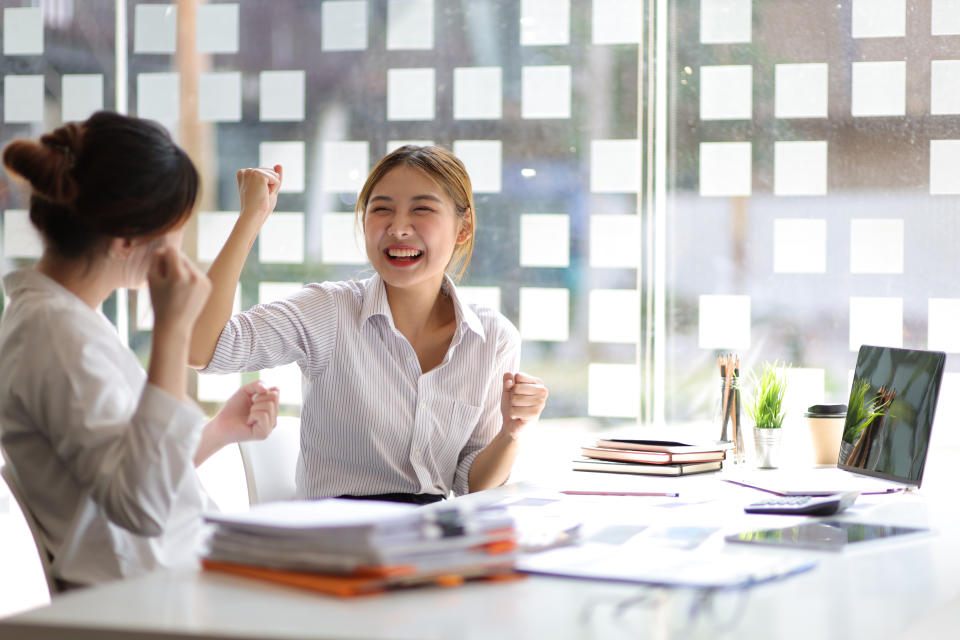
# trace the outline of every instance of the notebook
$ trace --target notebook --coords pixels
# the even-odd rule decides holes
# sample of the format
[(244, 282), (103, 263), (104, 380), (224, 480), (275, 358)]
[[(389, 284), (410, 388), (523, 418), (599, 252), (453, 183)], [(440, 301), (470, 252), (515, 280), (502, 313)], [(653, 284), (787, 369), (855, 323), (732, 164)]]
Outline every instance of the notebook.
[(859, 430), (853, 413), (848, 411), (836, 468), (821, 469), (732, 472), (722, 479), (782, 495), (825, 495), (847, 491), (858, 491), (862, 493), (885, 493), (920, 487), (928, 451), (933, 420), (946, 358), (945, 353), (864, 345), (859, 350), (851, 393), (851, 399), (859, 382), (870, 385), (865, 396), (886, 410)]

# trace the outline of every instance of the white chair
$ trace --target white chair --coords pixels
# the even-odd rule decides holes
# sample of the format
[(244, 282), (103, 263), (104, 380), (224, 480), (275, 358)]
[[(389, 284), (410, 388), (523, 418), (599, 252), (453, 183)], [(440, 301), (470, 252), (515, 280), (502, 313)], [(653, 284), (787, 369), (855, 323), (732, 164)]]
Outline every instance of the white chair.
[(23, 495), (19, 482), (13, 469), (5, 463), (0, 469), (0, 474), (5, 482), (19, 507), (27, 523), (40, 559), (51, 598), (62, 591), (53, 574), (51, 557), (43, 542), (42, 531)]
[(252, 506), (256, 503), (295, 499), (296, 490), (296, 466), (300, 448), (300, 436), (299, 417), (280, 416), (276, 427), (269, 437), (261, 441), (241, 442), (239, 446), (247, 483), (249, 501)]

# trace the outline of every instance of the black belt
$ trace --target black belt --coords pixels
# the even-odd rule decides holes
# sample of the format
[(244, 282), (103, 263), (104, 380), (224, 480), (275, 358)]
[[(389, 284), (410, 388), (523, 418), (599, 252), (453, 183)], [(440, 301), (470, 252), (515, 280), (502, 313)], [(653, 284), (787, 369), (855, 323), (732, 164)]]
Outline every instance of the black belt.
[(444, 495), (436, 494), (388, 493), (383, 494), (361, 495), (362, 496), (348, 495), (342, 495), (338, 498), (357, 500), (375, 500), (408, 503), (423, 505), (438, 502), (444, 499)]

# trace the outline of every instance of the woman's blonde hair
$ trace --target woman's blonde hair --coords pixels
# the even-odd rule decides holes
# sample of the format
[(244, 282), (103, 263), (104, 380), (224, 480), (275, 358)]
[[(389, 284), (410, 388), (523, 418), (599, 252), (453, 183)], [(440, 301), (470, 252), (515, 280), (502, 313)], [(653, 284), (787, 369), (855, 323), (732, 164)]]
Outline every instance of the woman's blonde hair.
[(371, 171), (359, 194), (355, 209), (358, 221), (362, 226), (364, 213), (374, 187), (390, 170), (402, 165), (419, 169), (442, 188), (452, 199), (461, 228), (469, 231), (470, 235), (465, 241), (456, 245), (447, 270), (457, 282), (462, 277), (471, 259), (476, 231), (476, 218), (471, 181), (463, 163), (451, 152), (441, 147), (431, 145), (425, 146), (405, 145), (384, 156)]

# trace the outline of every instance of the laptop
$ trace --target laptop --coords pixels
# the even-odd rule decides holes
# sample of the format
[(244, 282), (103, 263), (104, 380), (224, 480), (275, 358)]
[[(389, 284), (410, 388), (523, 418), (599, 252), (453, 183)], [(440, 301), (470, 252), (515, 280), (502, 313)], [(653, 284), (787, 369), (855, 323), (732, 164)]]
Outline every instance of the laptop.
[(940, 352), (863, 345), (859, 350), (848, 407), (855, 403), (858, 386), (868, 385), (864, 398), (878, 415), (868, 421), (858, 420), (852, 411), (848, 410), (836, 468), (821, 469), (730, 472), (722, 479), (781, 495), (827, 495), (840, 492), (885, 493), (918, 488), (921, 484), (929, 446), (931, 432), (946, 356)]

